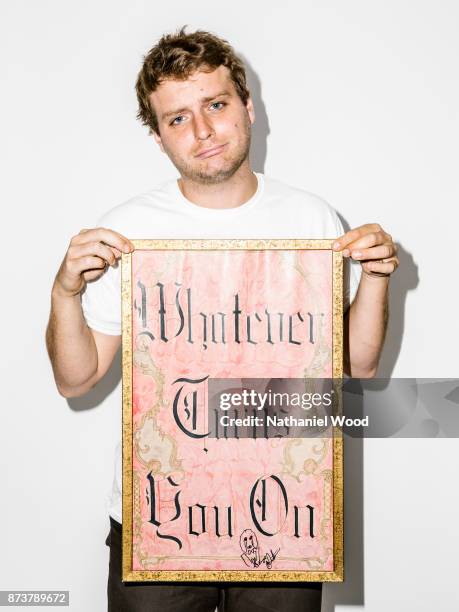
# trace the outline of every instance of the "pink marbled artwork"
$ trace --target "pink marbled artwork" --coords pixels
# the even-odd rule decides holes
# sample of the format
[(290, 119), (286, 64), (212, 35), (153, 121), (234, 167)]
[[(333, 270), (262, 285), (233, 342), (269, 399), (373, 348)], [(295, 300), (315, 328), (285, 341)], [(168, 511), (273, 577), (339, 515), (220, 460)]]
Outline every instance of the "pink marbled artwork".
[[(133, 444), (133, 570), (252, 570), (333, 571), (333, 447), (332, 438), (229, 439), (201, 437), (207, 430), (207, 378), (332, 377), (332, 252), (315, 250), (202, 251), (136, 250), (132, 257)], [(313, 531), (310, 521), (308, 506), (313, 508)], [(312, 316), (314, 342), (309, 342)]]

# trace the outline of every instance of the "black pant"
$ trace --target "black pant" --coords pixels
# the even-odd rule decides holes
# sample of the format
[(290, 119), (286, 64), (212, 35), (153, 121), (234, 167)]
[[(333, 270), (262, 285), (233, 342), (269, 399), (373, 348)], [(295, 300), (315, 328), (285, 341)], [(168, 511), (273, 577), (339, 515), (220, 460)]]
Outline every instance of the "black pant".
[(174, 583), (160, 584), (147, 582), (125, 583), (121, 582), (121, 541), (122, 525), (110, 517), (110, 532), (105, 542), (110, 548), (109, 574), (107, 591), (109, 612), (216, 612), (256, 612), (320, 612), (321, 604), (322, 583), (287, 584), (259, 583)]

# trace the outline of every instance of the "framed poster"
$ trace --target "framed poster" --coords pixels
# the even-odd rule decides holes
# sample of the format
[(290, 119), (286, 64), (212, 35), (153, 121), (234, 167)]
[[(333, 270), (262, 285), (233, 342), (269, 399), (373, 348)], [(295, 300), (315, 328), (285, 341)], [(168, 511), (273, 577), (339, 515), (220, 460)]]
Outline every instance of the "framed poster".
[[(233, 393), (234, 381), (251, 381), (256, 386), (267, 381), (300, 381), (300, 386), (316, 379), (340, 379), (342, 375), (342, 254), (331, 251), (332, 240), (134, 240), (135, 251), (122, 257), (123, 465), (123, 581), (341, 581), (343, 577), (343, 526), (342, 435), (338, 428), (332, 428), (332, 435), (308, 438), (286, 429), (289, 435), (264, 435), (253, 422), (231, 419), (221, 397), (232, 400), (233, 416), (250, 419), (242, 400), (260, 395)], [(227, 392), (218, 396), (221, 404), (211, 406), (220, 387)]]

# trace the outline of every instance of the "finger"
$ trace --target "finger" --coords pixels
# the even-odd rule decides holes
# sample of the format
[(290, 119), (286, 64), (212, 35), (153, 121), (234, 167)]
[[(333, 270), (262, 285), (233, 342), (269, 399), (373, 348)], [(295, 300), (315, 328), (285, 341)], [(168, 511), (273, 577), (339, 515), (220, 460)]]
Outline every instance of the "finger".
[(365, 272), (370, 273), (388, 275), (393, 273), (397, 269), (398, 265), (398, 259), (394, 258), (387, 262), (377, 262), (373, 261), (367, 262), (362, 263), (362, 267)]
[(116, 262), (116, 258), (111, 248), (100, 242), (92, 242), (81, 245), (69, 247), (67, 256), (69, 260), (75, 260), (90, 255), (97, 256), (106, 261), (108, 265), (112, 265)]
[(350, 256), (354, 259), (359, 260), (363, 260), (386, 259), (391, 257), (395, 254), (395, 250), (391, 244), (383, 244), (385, 245), (376, 246), (369, 248), (365, 249), (351, 250)]
[(361, 237), (355, 241), (347, 245), (346, 249), (350, 252), (363, 249), (377, 246), (385, 244), (390, 244), (390, 241), (387, 240), (384, 232), (371, 232)]
[(116, 247), (119, 251), (127, 253), (135, 249), (132, 242), (117, 232), (104, 228), (93, 228), (78, 234), (72, 238), (71, 243), (76, 245), (97, 241), (102, 242), (111, 247)]
[(365, 224), (347, 232), (343, 235), (336, 239), (332, 246), (334, 250), (338, 251), (342, 250), (350, 244), (365, 235), (369, 233), (382, 231), (381, 225), (377, 224)]
[(110, 247), (115, 256), (116, 259), (120, 258), (122, 253), (118, 249), (114, 247)]
[(85, 281), (91, 281), (96, 279), (102, 275), (104, 271), (104, 269), (99, 269), (95, 270), (91, 270), (83, 273), (83, 277)]
[(105, 260), (99, 257), (89, 255), (84, 257), (68, 260), (66, 263), (67, 270), (69, 274), (74, 276), (78, 276), (85, 272), (92, 270), (104, 270), (107, 264)]
[[(115, 259), (119, 259), (120, 258), (122, 254), (120, 250), (119, 250), (115, 247), (110, 247), (112, 246), (104, 245), (109, 249), (110, 249), (113, 254), (115, 257)], [(99, 244), (103, 244), (105, 243), (101, 243)]]

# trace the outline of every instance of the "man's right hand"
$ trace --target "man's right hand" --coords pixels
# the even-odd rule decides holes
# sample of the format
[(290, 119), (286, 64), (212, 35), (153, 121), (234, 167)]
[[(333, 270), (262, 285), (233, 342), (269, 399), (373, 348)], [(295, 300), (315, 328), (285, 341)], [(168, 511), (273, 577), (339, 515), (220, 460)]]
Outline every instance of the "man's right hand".
[(134, 245), (125, 237), (115, 231), (100, 227), (91, 229), (83, 229), (71, 239), (67, 252), (56, 276), (53, 289), (61, 295), (72, 297), (79, 294), (84, 288), (87, 281), (94, 280), (103, 274), (107, 265), (113, 265), (121, 256), (122, 252), (127, 253), (134, 251)]

